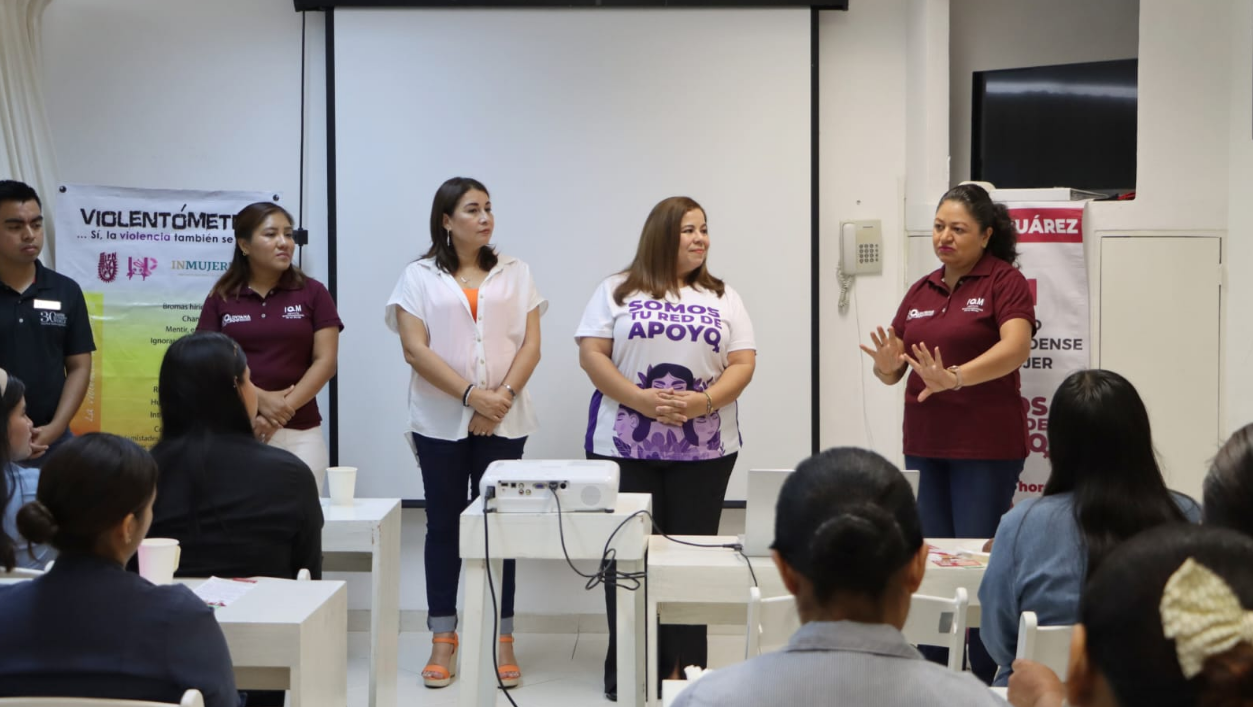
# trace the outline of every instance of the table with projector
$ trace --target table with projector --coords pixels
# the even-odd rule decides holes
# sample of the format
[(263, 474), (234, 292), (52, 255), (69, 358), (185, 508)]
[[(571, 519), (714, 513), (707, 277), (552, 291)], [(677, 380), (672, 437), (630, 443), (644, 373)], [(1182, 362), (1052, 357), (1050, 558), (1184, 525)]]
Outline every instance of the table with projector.
[[(497, 682), (493, 663), (504, 558), (525, 559), (573, 560), (589, 573), (609, 547), (615, 552), (618, 573), (643, 573), (650, 530), (651, 495), (618, 493), (618, 467), (612, 462), (589, 460), (560, 461), (521, 460), (492, 463), (482, 478), (479, 498), (462, 513), (460, 521), (460, 554), (466, 567), (465, 608), (460, 647), (459, 704), (463, 707), (483, 707), (496, 704)], [(618, 704), (644, 707), (644, 591), (629, 591), (627, 582), (618, 583), (617, 622)], [(566, 568), (571, 585), (583, 585), (586, 580)]]

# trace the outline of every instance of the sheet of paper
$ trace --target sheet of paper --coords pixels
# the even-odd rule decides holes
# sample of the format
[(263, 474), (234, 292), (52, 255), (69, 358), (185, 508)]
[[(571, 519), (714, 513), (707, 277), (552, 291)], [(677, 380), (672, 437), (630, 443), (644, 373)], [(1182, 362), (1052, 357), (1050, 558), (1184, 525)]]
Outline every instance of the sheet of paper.
[(943, 567), (981, 567), (986, 566), (986, 562), (981, 556), (960, 552), (952, 553), (932, 545), (928, 545), (928, 560), (935, 565)]
[(256, 584), (256, 580), (246, 579), (227, 579), (211, 577), (193, 590), (206, 604), (215, 608), (228, 606), (239, 599), (253, 589)]

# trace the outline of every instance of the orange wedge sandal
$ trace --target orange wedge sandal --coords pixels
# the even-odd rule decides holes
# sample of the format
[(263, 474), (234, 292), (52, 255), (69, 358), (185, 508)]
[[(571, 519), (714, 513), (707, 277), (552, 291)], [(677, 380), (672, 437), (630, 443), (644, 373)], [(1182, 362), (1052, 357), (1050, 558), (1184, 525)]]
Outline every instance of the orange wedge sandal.
[(455, 632), (452, 637), (432, 637), (432, 644), (450, 644), (454, 647), (450, 662), (450, 666), (446, 668), (437, 664), (427, 664), (421, 672), (424, 686), (428, 688), (441, 688), (449, 685), (456, 673), (456, 654), (458, 647), (458, 639)]
[[(503, 687), (507, 689), (515, 687), (520, 684), (522, 674), (518, 665), (512, 664), (506, 664), (498, 666), (498, 676)], [(514, 644), (514, 639), (512, 635), (500, 636), (499, 642), (503, 644)]]

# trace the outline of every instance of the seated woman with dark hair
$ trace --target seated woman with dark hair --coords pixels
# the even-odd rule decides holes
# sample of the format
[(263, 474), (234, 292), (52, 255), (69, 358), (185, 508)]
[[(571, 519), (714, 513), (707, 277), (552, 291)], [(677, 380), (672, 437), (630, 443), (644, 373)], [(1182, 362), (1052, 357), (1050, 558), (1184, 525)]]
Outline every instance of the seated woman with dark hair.
[(0, 586), (0, 696), (34, 697), (41, 696), (113, 698), (177, 703), (187, 689), (201, 690), (207, 707), (236, 707), (240, 704), (226, 641), (211, 609), (188, 589), (180, 585), (156, 586), (123, 568), (141, 543), (150, 524), (158, 470), (149, 454), (129, 440), (106, 434), (89, 434), (65, 442), (43, 467), (36, 499), (21, 508), (17, 522), (21, 534), (35, 543), (50, 542), (60, 553), (53, 569), (36, 579)]
[(914, 707), (1000, 705), (1004, 703), (976, 679), (924, 660), (902, 635), (912, 596), (922, 581), (927, 555), (914, 498), (907, 480), (890, 462), (872, 451), (838, 447), (806, 459), (784, 483), (777, 504), (773, 557), (787, 589), (795, 596), (802, 625), (785, 649), (716, 671), (699, 679), (678, 695), (675, 707), (786, 705), (793, 706), (862, 705)]
[(1253, 707), (1253, 575), (1253, 539), (1230, 529), (1201, 526), (1160, 527), (1140, 534), (1113, 550), (1085, 584), (1079, 623), (1075, 628), (1066, 685), (1039, 664), (1023, 663), (1034, 670), (1030, 685), (1016, 675), (1009, 691), (1015, 706), (1060, 707), (1067, 702), (1074, 707)]
[(1253, 538), (1253, 423), (1236, 431), (1223, 446), (1215, 457), (1203, 485), (1204, 524), (1230, 528)]
[(295, 579), (300, 569), (309, 569), (314, 579), (321, 577), (321, 532), (324, 520), (314, 480), (307, 466), (291, 453), (256, 440), (251, 423), (256, 413), (257, 399), (243, 351), (232, 339), (218, 332), (200, 332), (179, 339), (168, 348), (159, 373), (159, 399), (162, 422), (161, 439), (151, 452), (161, 471), (151, 536), (178, 539), (182, 550), (178, 576), (271, 577)]
[(1023, 611), (1035, 611), (1041, 626), (1074, 624), (1078, 617), (1080, 593), (1085, 579), (1118, 544), (1142, 531), (1163, 524), (1199, 523), (1201, 510), (1191, 498), (1168, 490), (1153, 449), (1148, 412), (1134, 387), (1124, 377), (1107, 370), (1085, 370), (1068, 375), (1055, 394), (1047, 422), (1051, 471), (1042, 497), (1019, 502), (1000, 522), (979, 594), (981, 605), (981, 639), (999, 668), (994, 685), (1007, 685), (1016, 651), (1020, 616)]
[(0, 369), (0, 508), (2, 515), (0, 526), (0, 569), (9, 572), (15, 567), (27, 569), (41, 569), (55, 557), (55, 552), (46, 545), (31, 543), (19, 534), (16, 523), (17, 513), (21, 506), (35, 497), (39, 476), (39, 469), (27, 468), (17, 464), (31, 456), (34, 425), (26, 412), (25, 387), (21, 380)]

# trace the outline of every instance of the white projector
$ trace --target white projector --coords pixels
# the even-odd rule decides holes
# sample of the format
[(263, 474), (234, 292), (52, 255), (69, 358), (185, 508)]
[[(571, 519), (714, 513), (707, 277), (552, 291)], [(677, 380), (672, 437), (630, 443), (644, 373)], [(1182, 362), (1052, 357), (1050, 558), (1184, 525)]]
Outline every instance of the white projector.
[(490, 512), (549, 513), (558, 511), (558, 499), (561, 512), (612, 512), (616, 506), (619, 477), (618, 465), (612, 461), (594, 460), (507, 460), (490, 463), (481, 480), (480, 492), (485, 499), (485, 510)]

